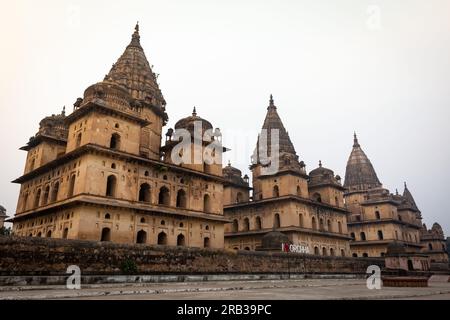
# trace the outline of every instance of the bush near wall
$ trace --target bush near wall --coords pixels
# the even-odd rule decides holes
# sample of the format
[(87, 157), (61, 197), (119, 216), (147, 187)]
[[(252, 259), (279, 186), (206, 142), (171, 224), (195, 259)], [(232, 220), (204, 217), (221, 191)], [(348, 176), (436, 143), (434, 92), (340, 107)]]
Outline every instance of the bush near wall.
[(384, 267), (384, 260), (375, 258), (325, 257), (288, 253), (277, 253), (205, 249), (178, 247), (153, 246), (138, 244), (118, 244), (114, 243), (56, 239), (19, 237), (13, 236), (0, 236), (0, 275), (6, 276), (19, 275), (63, 275), (70, 264), (80, 266), (83, 275), (108, 275), (129, 273), (148, 274), (187, 274), (264, 273), (343, 273), (351, 274), (358, 273), (365, 273), (368, 266), (374, 264)]

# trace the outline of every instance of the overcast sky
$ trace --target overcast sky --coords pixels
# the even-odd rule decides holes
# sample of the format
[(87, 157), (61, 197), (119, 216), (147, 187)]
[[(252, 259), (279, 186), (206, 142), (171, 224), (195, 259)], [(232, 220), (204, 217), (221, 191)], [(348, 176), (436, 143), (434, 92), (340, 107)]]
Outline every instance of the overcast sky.
[(238, 168), (247, 172), (258, 131), (263, 124), (270, 93), (274, 95), (278, 111), (301, 159), (307, 164), (308, 172), (316, 167), (319, 161), (343, 177), (355, 130), (381, 181), (393, 193), (397, 187), (403, 193), (403, 182), (407, 181), (428, 227), (438, 220), (446, 234), (450, 234), (450, 215), (448, 201), (450, 174), (449, 128), (450, 110), (450, 0), (433, 0), (275, 1), (130, 1), (98, 1), (4, 1), (0, 8), (1, 57), (0, 66), (1, 149), (0, 202), (13, 215), (20, 187), (9, 182), (23, 173), (26, 153), (18, 150), (38, 129), (38, 123), (43, 117), (60, 112), (64, 104), (71, 113), (73, 104), (88, 86), (101, 80), (129, 43), (136, 21), (140, 23), (141, 43), (159, 79), (161, 89), (166, 99), (170, 121), (164, 132), (180, 118), (189, 115), (195, 105), (199, 115), (207, 119), (222, 130), (225, 144), (233, 150), (225, 155)]

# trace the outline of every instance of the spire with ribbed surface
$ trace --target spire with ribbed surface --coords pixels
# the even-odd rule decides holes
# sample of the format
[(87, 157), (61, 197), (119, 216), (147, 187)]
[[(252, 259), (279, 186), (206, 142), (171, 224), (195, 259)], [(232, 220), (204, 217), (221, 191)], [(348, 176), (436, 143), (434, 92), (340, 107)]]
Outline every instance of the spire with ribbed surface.
[(404, 189), (403, 196), (409, 203), (412, 207), (414, 209), (418, 211), (420, 211), (419, 210), (412, 195), (407, 186), (406, 181), (404, 184)]
[(157, 76), (154, 74), (142, 48), (140, 42), (139, 25), (137, 24), (130, 43), (126, 48), (124, 52), (118, 60), (113, 66), (109, 73), (105, 78), (105, 81), (111, 81), (127, 89), (133, 98), (154, 106), (162, 108), (166, 103), (157, 82)]
[[(267, 107), (267, 112), (262, 129), (265, 129), (267, 132), (267, 155), (270, 156), (271, 154), (271, 129), (278, 129), (279, 135), (279, 153), (288, 153), (296, 155), (296, 151), (284, 126), (277, 112), (277, 108), (274, 103), (273, 95), (270, 95), (270, 99), (268, 109)], [(259, 146), (259, 136), (258, 141), (257, 146)], [(258, 153), (259, 155), (259, 148)]]
[(382, 186), (372, 165), (370, 161), (362, 149), (359, 143), (355, 132), (354, 135), (354, 141), (353, 148), (347, 163), (344, 186), (350, 190), (348, 191), (356, 190), (360, 190), (362, 191)]

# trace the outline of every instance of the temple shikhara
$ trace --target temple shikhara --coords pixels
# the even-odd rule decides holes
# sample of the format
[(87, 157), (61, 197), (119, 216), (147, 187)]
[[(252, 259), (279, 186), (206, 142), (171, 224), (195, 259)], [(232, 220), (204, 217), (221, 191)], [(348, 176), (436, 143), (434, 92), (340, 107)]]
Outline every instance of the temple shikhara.
[[(279, 132), (278, 151), (279, 165), (276, 172), (267, 172), (260, 153), (260, 137), (255, 137), (256, 147), (250, 166), (252, 179), (230, 164), (222, 166), (221, 155), (226, 148), (217, 149), (218, 162), (201, 161), (173, 162), (174, 154), (182, 156), (173, 133), (184, 128), (192, 137), (189, 147), (193, 154), (206, 152), (209, 142), (221, 140), (220, 131), (189, 107), (184, 118), (163, 134), (163, 128), (168, 120), (166, 101), (140, 43), (139, 25), (137, 25), (128, 46), (102, 81), (87, 88), (82, 98), (77, 99), (70, 114), (64, 109), (58, 114), (44, 118), (39, 124), (39, 131), (21, 149), (27, 152), (24, 174), (13, 182), (21, 185), (16, 212), (11, 220), (14, 234), (18, 236), (100, 241), (239, 250), (281, 251), (281, 242), (300, 246), (304, 253), (321, 256), (366, 257), (383, 257), (394, 244), (400, 243), (410, 252), (429, 256), (433, 262), (448, 262), (444, 232), (436, 222), (430, 230), (422, 223), (422, 215), (406, 183), (402, 195), (384, 188), (355, 134), (343, 181), (333, 170), (326, 168), (326, 159), (309, 172), (298, 154), (278, 113), (274, 98), (270, 97), (262, 129), (270, 133), (274, 128)], [(202, 137), (209, 131), (214, 132), (210, 141), (196, 141), (195, 135)], [(269, 156), (273, 152), (269, 138), (267, 152)], [(2, 211), (0, 219), (7, 215)]]

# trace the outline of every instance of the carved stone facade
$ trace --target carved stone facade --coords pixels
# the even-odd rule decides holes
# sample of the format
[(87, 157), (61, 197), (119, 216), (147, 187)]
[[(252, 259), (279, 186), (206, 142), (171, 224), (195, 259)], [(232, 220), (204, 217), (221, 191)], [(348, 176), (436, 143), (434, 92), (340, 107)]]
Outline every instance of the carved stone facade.
[[(333, 171), (320, 166), (308, 175), (303, 162), (299, 160), (294, 147), (281, 121), (272, 97), (262, 129), (267, 131), (267, 146), (260, 146), (260, 139), (263, 133), (259, 136), (251, 167), (253, 180), (253, 198), (250, 199), (248, 177), (241, 178), (241, 172), (230, 165), (224, 169), (224, 178), (228, 180), (224, 187), (224, 215), (233, 221), (225, 226), (225, 246), (230, 249), (251, 250), (263, 249), (263, 238), (274, 231), (286, 234), (291, 243), (308, 247), (311, 254), (327, 256), (350, 256), (347, 218), (348, 212), (344, 206), (343, 195), (344, 189), (340, 182), (340, 177), (334, 175)], [(279, 167), (275, 173), (266, 173), (261, 158), (261, 151), (271, 156), (271, 133), (273, 129), (278, 130), (279, 138)]]
[(432, 262), (448, 263), (449, 259), (447, 251), (448, 250), (446, 240), (443, 231), (441, 227), (438, 223), (434, 223), (431, 229), (427, 229), (426, 225), (424, 223), (421, 232), (421, 242), (423, 246), (422, 251), (426, 255), (430, 256)]
[(2, 206), (0, 204), (0, 229), (4, 227), (4, 221), (9, 217), (6, 214), (6, 209)]
[(409, 252), (419, 253), (422, 249), (421, 237), (422, 219), (421, 213), (417, 207), (413, 198), (405, 183), (404, 195), (392, 194), (387, 189), (383, 188), (370, 161), (362, 149), (355, 134), (353, 148), (347, 163), (346, 176), (344, 187), (346, 188), (345, 197), (346, 206), (351, 212), (348, 223), (348, 227), (351, 238), (350, 245), (353, 257), (377, 257), (386, 255), (388, 246), (393, 242), (397, 242), (405, 246)]
[[(71, 114), (66, 116), (65, 112), (41, 120), (39, 132), (22, 149), (28, 152), (24, 175), (14, 181), (21, 186), (13, 229), (16, 235), (23, 236), (80, 239), (126, 243), (139, 243), (220, 248), (224, 247), (223, 186), (221, 167), (207, 169), (202, 165), (194, 167), (173, 164), (167, 157), (170, 148), (161, 146), (162, 128), (167, 123), (166, 104), (154, 74), (140, 44), (139, 28), (137, 25), (131, 42), (104, 80), (85, 89), (84, 98), (78, 98)], [(199, 121), (210, 123), (200, 117)]]

